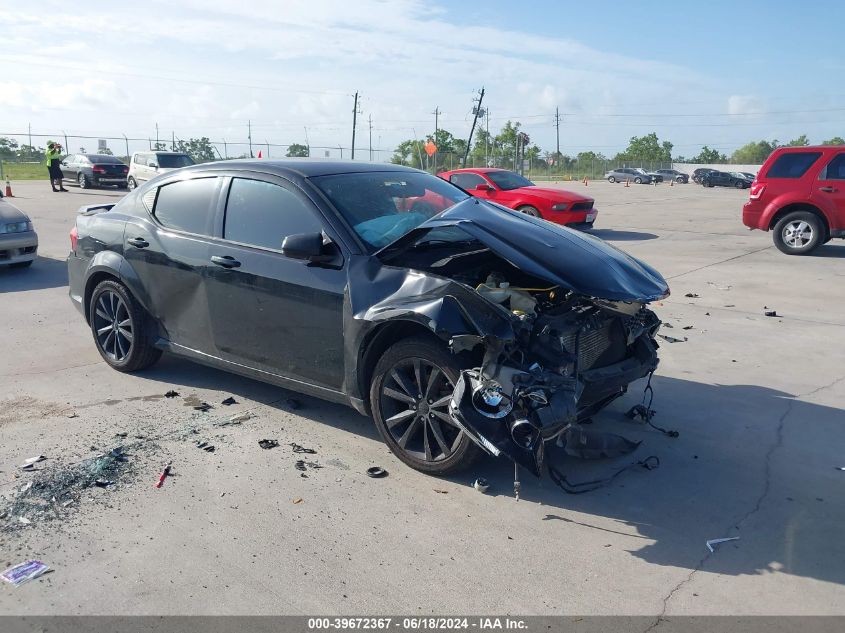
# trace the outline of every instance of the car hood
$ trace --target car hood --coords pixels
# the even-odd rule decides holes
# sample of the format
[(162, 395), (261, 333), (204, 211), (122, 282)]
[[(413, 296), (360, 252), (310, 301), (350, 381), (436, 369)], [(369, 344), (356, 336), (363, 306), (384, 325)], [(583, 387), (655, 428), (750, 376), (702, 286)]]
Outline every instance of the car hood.
[(600, 239), (530, 216), (492, 206), (478, 199), (467, 199), (426, 221), (401, 239), (382, 250), (397, 252), (436, 227), (457, 226), (501, 257), (525, 272), (586, 296), (616, 301), (632, 301), (647, 302), (665, 297), (670, 292), (667, 283), (655, 269)]
[(554, 202), (561, 201), (570, 202), (588, 200), (593, 200), (590, 197), (578, 194), (574, 192), (562, 189), (551, 188), (535, 186), (528, 186), (513, 190), (508, 191), (511, 193), (523, 193)]
[(17, 222), (29, 220), (29, 217), (22, 211), (12, 204), (0, 199), (0, 221), (7, 222)]

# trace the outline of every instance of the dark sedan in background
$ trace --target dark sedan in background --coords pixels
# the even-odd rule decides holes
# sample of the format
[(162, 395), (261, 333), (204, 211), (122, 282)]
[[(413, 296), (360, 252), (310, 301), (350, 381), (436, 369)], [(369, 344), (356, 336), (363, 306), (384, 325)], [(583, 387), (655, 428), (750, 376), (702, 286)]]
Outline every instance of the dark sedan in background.
[(121, 188), (127, 188), (128, 166), (112, 155), (100, 154), (73, 154), (65, 157), (60, 164), (65, 180), (74, 182), (84, 189), (91, 187), (114, 186)]
[[(623, 394), (630, 383), (653, 372), (658, 362), (655, 336), (661, 322), (646, 305), (669, 294), (666, 282), (654, 269), (601, 240), (482, 200), (435, 176), (395, 165), (344, 162), (255, 160), (198, 165), (170, 172), (136, 189), (116, 204), (83, 207), (70, 234), (69, 294), (86, 319), (101, 357), (113, 368), (127, 372), (151, 366), (165, 350), (210, 365), (345, 404), (372, 415), (383, 439), (400, 460), (424, 473), (443, 474), (467, 465), (479, 451), (505, 456), (540, 476), (545, 442), (552, 441)], [(408, 200), (429, 200), (425, 213), (411, 208)]]
[(657, 169), (655, 173), (663, 177), (664, 181), (673, 181), (680, 184), (684, 184), (689, 182), (689, 175), (674, 169)]
[(702, 176), (701, 183), (704, 187), (714, 187), (718, 186), (725, 187), (732, 187), (740, 189), (749, 188), (751, 184), (752, 180), (737, 172), (725, 172), (712, 170)]

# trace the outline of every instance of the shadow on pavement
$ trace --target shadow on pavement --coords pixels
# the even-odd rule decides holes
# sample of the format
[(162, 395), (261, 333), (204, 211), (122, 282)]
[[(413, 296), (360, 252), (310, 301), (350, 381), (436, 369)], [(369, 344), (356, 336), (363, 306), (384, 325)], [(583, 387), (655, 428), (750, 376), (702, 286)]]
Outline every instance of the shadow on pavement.
[(68, 282), (67, 266), (65, 260), (59, 260), (38, 256), (29, 268), (13, 268), (9, 266), (0, 266), (0, 293), (35, 290), (67, 286)]
[[(558, 526), (560, 539), (577, 539), (596, 531), (630, 538), (629, 554), (653, 564), (732, 575), (761, 575), (776, 571), (845, 585), (845, 544), (841, 538), (841, 527), (845, 522), (845, 505), (840, 502), (845, 474), (834, 467), (845, 465), (841, 447), (845, 441), (844, 411), (795, 399), (794, 395), (761, 386), (708, 384), (654, 376), (656, 425), (681, 432), (675, 439), (625, 417), (623, 413), (640, 399), (642, 382), (632, 385), (631, 392), (594, 418), (593, 429), (616, 433), (643, 443), (630, 455), (618, 459), (587, 461), (569, 456), (549, 443), (547, 457), (572, 483), (604, 478), (624, 466), (655, 454), (662, 462), (658, 469), (649, 471), (637, 466), (623, 473), (606, 486), (583, 495), (566, 495), (545, 473), (540, 480), (523, 471), (521, 504), (539, 506), (537, 520)], [(220, 390), (223, 394), (252, 399), (282, 410), (291, 410), (286, 399), (295, 398), (303, 404), (296, 414), (373, 440), (380, 439), (372, 421), (348, 408), (168, 356), (142, 376), (162, 383), (162, 393), (173, 387), (185, 397), (191, 387)], [(446, 478), (454, 484), (470, 487), (477, 476), (485, 477), (491, 485), (488, 495), (503, 504), (517, 503), (513, 497), (513, 463), (485, 456), (468, 471)], [(742, 540), (721, 545), (722, 550), (709, 555), (705, 540), (738, 535)], [(543, 545), (553, 554), (553, 542)]]
[(827, 244), (820, 247), (808, 255), (814, 257), (843, 258), (845, 258), (845, 245), (835, 244)]
[(642, 241), (656, 239), (658, 236), (652, 233), (639, 232), (626, 230), (600, 229), (591, 229), (584, 232), (604, 240), (615, 241)]

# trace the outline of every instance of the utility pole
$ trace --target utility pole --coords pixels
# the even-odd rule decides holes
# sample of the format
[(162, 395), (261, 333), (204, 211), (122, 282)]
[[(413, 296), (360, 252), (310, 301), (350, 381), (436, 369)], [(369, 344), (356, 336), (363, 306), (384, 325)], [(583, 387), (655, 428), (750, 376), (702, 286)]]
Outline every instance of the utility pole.
[[(125, 142), (125, 143), (127, 162), (129, 162), (130, 158), (128, 140), (127, 136), (124, 133), (123, 135)], [(66, 142), (67, 144), (67, 139)]]
[(354, 95), (353, 120), (352, 140), (351, 155), (351, 159), (354, 160), (355, 156), (355, 141), (357, 120), (358, 108), (358, 92), (356, 91)]
[(223, 138), (224, 150), (224, 154), (226, 159), (228, 160), (228, 155), (227, 142), (225, 138)]
[(435, 116), (435, 129), (434, 138), (435, 150), (433, 156), (434, 171), (436, 174), (437, 166), (437, 138), (439, 126), (439, 116), (440, 112), (439, 110), (439, 106), (436, 106), (435, 110), (433, 113)]
[(171, 151), (176, 151), (175, 138), (175, 131), (172, 131), (172, 140)]
[(248, 140), (249, 146), (250, 158), (254, 158), (252, 146), (251, 129), (251, 120), (248, 120)]
[(486, 113), (486, 128), (485, 151), (485, 167), (490, 167), (490, 159), (489, 154), (490, 146), (489, 148), (490, 142), (489, 128), (490, 114), (489, 109), (487, 109), (485, 113)]
[(159, 147), (159, 126), (157, 122), (155, 123), (156, 131), (156, 148), (158, 151)]
[(368, 119), (369, 125), (369, 161), (372, 162), (373, 160), (372, 136), (372, 115), (370, 114)]
[(463, 161), (463, 167), (466, 167), (466, 164), (470, 150), (473, 134), (479, 114), (483, 116), (482, 103), (485, 91), (482, 86), (478, 100), (477, 105), (473, 107), (474, 113), (474, 117), (466, 147), (465, 154)]
[(560, 120), (559, 109), (560, 108), (556, 107), (555, 119), (556, 131), (556, 140), (557, 138), (556, 149), (557, 154), (556, 156), (556, 160), (560, 160)]
[(28, 123), (28, 133), (30, 152), (34, 151), (33, 150), (32, 140), (31, 127), (31, 123)]
[(307, 126), (304, 126), (306, 144), (307, 154), (308, 157), (310, 157), (310, 143), (308, 137)]

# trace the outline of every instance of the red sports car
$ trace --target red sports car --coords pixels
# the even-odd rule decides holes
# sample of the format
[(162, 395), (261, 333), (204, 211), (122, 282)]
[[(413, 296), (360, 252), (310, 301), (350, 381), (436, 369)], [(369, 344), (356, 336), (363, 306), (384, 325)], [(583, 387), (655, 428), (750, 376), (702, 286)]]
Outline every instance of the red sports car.
[(565, 190), (548, 187), (539, 187), (527, 179), (511, 171), (493, 168), (468, 168), (439, 173), (440, 177), (462, 188), (470, 194), (518, 211), (556, 223), (581, 228), (592, 228), (598, 211), (594, 208), (594, 199)]

